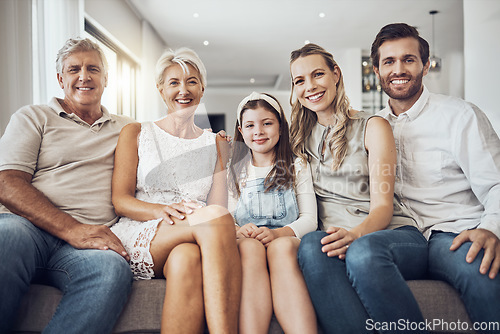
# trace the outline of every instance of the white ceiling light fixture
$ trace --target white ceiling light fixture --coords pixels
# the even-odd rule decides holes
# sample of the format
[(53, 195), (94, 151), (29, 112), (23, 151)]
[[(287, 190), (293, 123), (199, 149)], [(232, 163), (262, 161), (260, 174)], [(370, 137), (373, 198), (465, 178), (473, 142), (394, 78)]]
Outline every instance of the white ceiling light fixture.
[(441, 58), (435, 56), (435, 29), (434, 18), (435, 14), (440, 13), (436, 10), (432, 10), (428, 13), (431, 15), (432, 19), (432, 46), (431, 44), (432, 50), (431, 55), (429, 60), (430, 62), (430, 71), (436, 71), (436, 72), (440, 71), (441, 67)]
[(193, 16), (195, 18), (199, 18), (199, 13), (194, 13)]
[(208, 46), (209, 45), (209, 41), (207, 40), (206, 40), (202, 43), (206, 46)]
[(322, 18), (326, 17), (326, 14), (324, 12), (320, 12), (322, 13), (319, 13), (319, 17)]

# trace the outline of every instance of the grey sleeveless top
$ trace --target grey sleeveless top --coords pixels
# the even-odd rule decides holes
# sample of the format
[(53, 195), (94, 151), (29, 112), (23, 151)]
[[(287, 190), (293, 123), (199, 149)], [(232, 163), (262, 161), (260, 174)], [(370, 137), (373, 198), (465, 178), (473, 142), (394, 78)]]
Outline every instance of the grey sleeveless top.
[[(318, 206), (319, 228), (325, 230), (330, 226), (342, 227), (349, 230), (361, 223), (369, 213), (370, 199), (368, 156), (365, 146), (365, 132), (367, 121), (372, 117), (379, 117), (360, 111), (355, 115), (356, 119), (350, 120), (348, 124), (346, 134), (348, 142), (347, 154), (342, 164), (338, 170), (332, 171), (333, 158), (328, 147), (322, 155), (323, 144), (330, 128), (317, 123), (313, 128), (311, 134), (306, 141), (306, 151), (310, 159), (310, 163), (313, 176), (313, 180)], [(406, 225), (417, 226), (407, 208), (402, 205), (400, 200), (395, 195), (393, 218), (388, 228), (392, 229)]]

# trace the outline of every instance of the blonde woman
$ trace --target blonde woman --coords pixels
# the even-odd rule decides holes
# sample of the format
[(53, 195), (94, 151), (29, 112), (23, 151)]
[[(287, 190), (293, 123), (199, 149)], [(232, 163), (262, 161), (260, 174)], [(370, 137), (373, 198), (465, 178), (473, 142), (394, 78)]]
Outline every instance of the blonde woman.
[(195, 125), (194, 115), (206, 87), (206, 70), (198, 56), (190, 49), (167, 50), (158, 60), (156, 71), (157, 87), (167, 107), (167, 115), (158, 121), (131, 124), (123, 128), (118, 141), (112, 184), (112, 200), (117, 214), (123, 217), (111, 229), (120, 239), (131, 258), (130, 265), (135, 277), (142, 279), (166, 277), (166, 289), (161, 326), (161, 333), (203, 333), (206, 321), (209, 331), (215, 333), (236, 333), (241, 289), (241, 266), (235, 238), (233, 219), (225, 207), (227, 203), (224, 144), (216, 135)]
[(294, 154), (310, 162), (318, 205), (319, 231), (312, 232), (303, 237), (298, 254), (299, 263), (321, 326), (326, 333), (366, 333), (366, 322), (369, 317), (351, 284), (346, 272), (346, 254), (352, 242), (367, 234), (388, 228), (413, 228), (414, 221), (393, 196), (396, 149), (391, 127), (383, 118), (352, 109), (345, 92), (341, 70), (332, 55), (318, 45), (309, 44), (292, 52), (290, 66), (292, 81), (291, 143)]

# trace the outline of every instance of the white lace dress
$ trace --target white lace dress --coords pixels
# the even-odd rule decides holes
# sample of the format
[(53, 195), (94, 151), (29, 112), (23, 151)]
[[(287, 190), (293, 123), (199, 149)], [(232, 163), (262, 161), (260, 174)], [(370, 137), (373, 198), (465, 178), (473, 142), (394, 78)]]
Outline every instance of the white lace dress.
[[(199, 137), (195, 139), (184, 139), (170, 135), (153, 123), (143, 123), (138, 141), (138, 154), (139, 160), (137, 170), (136, 198), (151, 203), (159, 203), (167, 205), (185, 200), (197, 201), (205, 203), (212, 184), (213, 174), (217, 160), (216, 134), (206, 131)], [(118, 236), (131, 258), (130, 264), (135, 279), (149, 279), (154, 277), (152, 256), (149, 251), (151, 242), (156, 232), (160, 219), (145, 221), (136, 221), (126, 217), (121, 217), (119, 221), (110, 228)]]

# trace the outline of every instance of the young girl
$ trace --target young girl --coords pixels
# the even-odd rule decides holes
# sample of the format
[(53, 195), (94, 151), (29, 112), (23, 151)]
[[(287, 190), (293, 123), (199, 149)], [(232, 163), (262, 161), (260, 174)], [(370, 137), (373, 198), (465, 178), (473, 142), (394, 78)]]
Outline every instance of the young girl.
[(296, 258), (301, 236), (317, 228), (316, 200), (312, 183), (310, 168), (307, 161), (299, 158), (294, 161), (289, 141), (289, 128), (283, 111), (277, 100), (269, 95), (254, 92), (240, 102), (237, 112), (237, 118), (229, 178), (229, 184), (232, 195), (230, 199), (230, 212), (235, 206), (234, 215), (237, 225), (237, 236), (243, 271), (242, 286), (242, 298), (240, 314), (240, 333), (267, 333), (273, 311), (285, 333), (317, 333), (316, 320), (313, 308)]

